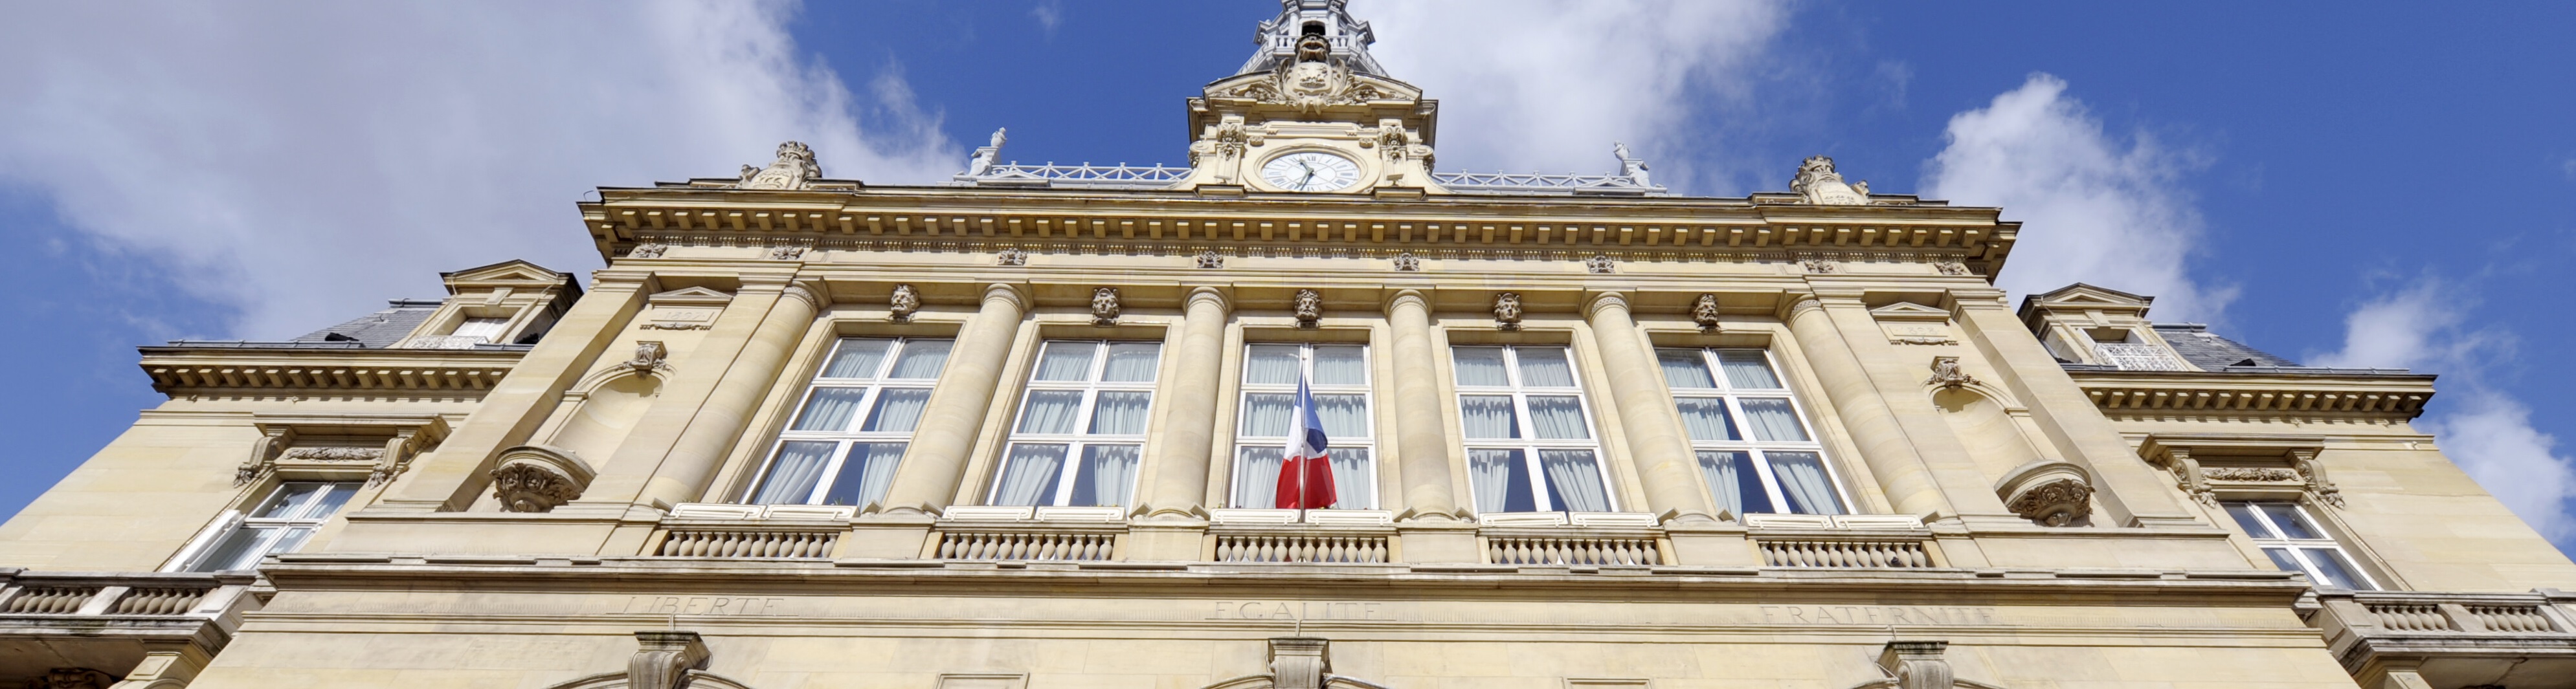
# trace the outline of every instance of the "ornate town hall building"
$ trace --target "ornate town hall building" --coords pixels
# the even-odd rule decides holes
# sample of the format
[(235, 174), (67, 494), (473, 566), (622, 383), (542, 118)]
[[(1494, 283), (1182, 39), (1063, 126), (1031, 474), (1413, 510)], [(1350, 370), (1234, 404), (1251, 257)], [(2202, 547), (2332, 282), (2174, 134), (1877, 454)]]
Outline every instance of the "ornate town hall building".
[[(1671, 195), (1622, 147), (1608, 175), (1471, 175), (1436, 167), (1438, 103), (1370, 58), (1371, 32), (1336, 0), (1287, 0), (1248, 63), (1189, 99), (1186, 167), (1027, 166), (1005, 162), (1000, 133), (950, 183), (899, 187), (830, 178), (800, 143), (736, 177), (601, 190), (579, 219), (608, 265), (587, 280), (519, 261), (445, 273), (446, 298), (406, 302), (290, 341), (146, 346), (140, 367), (167, 400), (0, 530), (0, 681), (38, 687), (666, 689), (1428, 689), (2576, 687), (2576, 566), (2464, 475), (2411, 423), (2435, 391), (2428, 374), (2304, 367), (2188, 324), (2149, 321), (2151, 297), (2081, 284), (2011, 302), (1994, 285), (2023, 229), (1988, 209), (1875, 192), (1807, 159), (1783, 192), (1719, 199)], [(1278, 509), (1281, 474), (1330, 482), (1329, 508)], [(1282, 471), (1310, 424), (1327, 439), (1314, 471)]]

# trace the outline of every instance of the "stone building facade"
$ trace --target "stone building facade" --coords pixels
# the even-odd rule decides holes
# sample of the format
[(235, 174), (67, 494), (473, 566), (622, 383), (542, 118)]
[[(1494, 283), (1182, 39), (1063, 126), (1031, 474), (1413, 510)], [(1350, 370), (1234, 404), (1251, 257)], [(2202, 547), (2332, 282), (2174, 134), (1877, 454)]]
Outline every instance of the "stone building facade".
[[(2411, 423), (2435, 390), (2426, 374), (2304, 367), (2190, 325), (2149, 321), (2150, 297), (2080, 284), (2012, 303), (1992, 285), (2022, 230), (1997, 211), (1876, 192), (1809, 158), (1783, 192), (1714, 199), (1669, 194), (1623, 146), (1604, 175), (1464, 175), (1435, 168), (1437, 103), (1369, 58), (1370, 30), (1337, 0), (1286, 0), (1245, 67), (1191, 99), (1187, 167), (1025, 166), (1002, 161), (1000, 132), (948, 184), (892, 187), (830, 178), (801, 143), (734, 177), (605, 190), (578, 210), (606, 265), (587, 281), (520, 261), (447, 273), (445, 300), (408, 302), (290, 341), (146, 346), (141, 367), (168, 400), (0, 529), (0, 679), (42, 687), (320, 687), (1074, 689), (1857, 688), (2576, 687), (2576, 567), (2461, 472)], [(1329, 439), (1330, 508), (1276, 509), (1282, 460), (1308, 408)]]

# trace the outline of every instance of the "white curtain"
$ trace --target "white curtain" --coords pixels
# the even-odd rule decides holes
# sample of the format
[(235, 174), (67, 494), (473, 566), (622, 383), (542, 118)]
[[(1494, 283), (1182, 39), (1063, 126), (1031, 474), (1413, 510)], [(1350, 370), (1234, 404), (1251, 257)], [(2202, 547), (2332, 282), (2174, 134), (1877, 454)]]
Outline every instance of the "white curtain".
[(871, 378), (875, 376), (884, 356), (888, 342), (883, 340), (844, 339), (840, 341), (839, 349), (820, 378)]
[(1770, 451), (1765, 453), (1788, 501), (1790, 512), (1805, 514), (1842, 514), (1843, 510), (1835, 495), (1820, 458), (1816, 453)]
[(1244, 382), (1250, 384), (1269, 384), (1292, 385), (1296, 383), (1299, 372), (1299, 347), (1292, 345), (1256, 345), (1251, 347), (1245, 363)]
[(1541, 466), (1561, 503), (1555, 506), (1558, 510), (1580, 512), (1607, 512), (1610, 508), (1600, 473), (1595, 464), (1592, 452), (1585, 450), (1543, 450), (1539, 451)]
[(1486, 386), (1501, 387), (1511, 385), (1505, 370), (1502, 349), (1495, 347), (1454, 347), (1453, 360), (1456, 373), (1456, 384), (1462, 386)]
[(1074, 432), (1082, 401), (1083, 393), (1078, 391), (1041, 390), (1028, 393), (1017, 432), (1040, 434), (1068, 434)]
[(1485, 439), (1506, 439), (1519, 437), (1512, 401), (1508, 396), (1469, 395), (1460, 397), (1461, 418), (1463, 437)]
[(935, 379), (941, 371), (952, 347), (952, 340), (921, 340), (907, 340), (894, 366), (887, 377), (898, 379)]
[(929, 389), (888, 389), (880, 392), (875, 407), (862, 430), (877, 432), (909, 432), (915, 429), (931, 393)]
[(1005, 465), (1001, 482), (995, 493), (994, 504), (1006, 506), (1031, 506), (1043, 504), (1052, 499), (1067, 446), (1048, 444), (1024, 444), (1012, 446), (1009, 458)]
[(1676, 389), (1695, 389), (1715, 387), (1703, 357), (1698, 350), (1672, 349), (1659, 349), (1656, 354), (1669, 387)]
[(822, 504), (863, 506), (883, 498), (906, 447), (907, 443), (855, 443), (851, 448), (830, 489), (826, 492)]
[(1295, 395), (1272, 393), (1249, 393), (1244, 396), (1245, 408), (1242, 427), (1237, 434), (1249, 437), (1284, 437), (1290, 434)]
[(1471, 475), (1477, 511), (1483, 513), (1498, 513), (1510, 511), (1510, 490), (1512, 474), (1522, 469), (1521, 452), (1517, 450), (1471, 449), (1469, 453)]
[(1362, 448), (1338, 448), (1327, 450), (1334, 480), (1337, 500), (1332, 507), (1343, 509), (1370, 509), (1375, 505), (1374, 490), (1376, 477), (1369, 450)]
[(1769, 500), (1752, 465), (1749, 453), (1738, 451), (1699, 451), (1697, 455), (1705, 480), (1719, 507), (1728, 511), (1739, 518), (1748, 512), (1759, 513), (1772, 512)]
[(1272, 509), (1276, 504), (1277, 479), (1283, 462), (1284, 447), (1271, 447), (1244, 446), (1238, 448), (1234, 480), (1233, 507)]
[(813, 390), (793, 429), (803, 431), (844, 431), (855, 415), (867, 392), (867, 388), (820, 387)]
[(1721, 365), (1724, 370), (1730, 386), (1741, 389), (1778, 389), (1782, 386), (1760, 351), (1729, 351), (1719, 353)]
[(1075, 484), (1071, 504), (1078, 506), (1117, 506), (1127, 504), (1139, 463), (1139, 445), (1095, 445), (1085, 447), (1084, 467)]
[(1317, 385), (1363, 385), (1367, 383), (1367, 368), (1365, 362), (1365, 347), (1352, 345), (1318, 345), (1313, 348), (1314, 368), (1313, 383)]
[(1724, 399), (1716, 398), (1676, 398), (1675, 402), (1684, 422), (1688, 436), (1695, 440), (1740, 440), (1731, 422)]
[(1328, 437), (1334, 439), (1350, 438), (1355, 439), (1370, 437), (1370, 422), (1366, 397), (1359, 395), (1330, 395), (1318, 394), (1313, 396), (1319, 420)]
[(1527, 397), (1533, 431), (1536, 437), (1542, 439), (1585, 439), (1590, 437), (1582, 412), (1582, 407), (1578, 398), (1571, 396), (1534, 396)]
[(1047, 342), (1032, 380), (1053, 381), (1089, 381), (1091, 362), (1098, 345), (1091, 342)]
[(803, 504), (808, 501), (821, 474), (838, 443), (795, 441), (782, 443), (764, 481), (750, 502), (757, 504)]
[(1160, 343), (1142, 342), (1120, 342), (1108, 344), (1108, 360), (1101, 380), (1109, 382), (1150, 382), (1155, 380)]
[(1515, 351), (1518, 359), (1522, 387), (1575, 387), (1574, 377), (1566, 357), (1566, 350), (1561, 347), (1516, 347)]
[(1785, 441), (1802, 442), (1810, 440), (1789, 401), (1785, 399), (1746, 398), (1740, 401), (1756, 439), (1762, 441)]
[(1146, 431), (1148, 410), (1151, 392), (1128, 392), (1104, 391), (1098, 393), (1089, 433), (1099, 435), (1139, 435)]

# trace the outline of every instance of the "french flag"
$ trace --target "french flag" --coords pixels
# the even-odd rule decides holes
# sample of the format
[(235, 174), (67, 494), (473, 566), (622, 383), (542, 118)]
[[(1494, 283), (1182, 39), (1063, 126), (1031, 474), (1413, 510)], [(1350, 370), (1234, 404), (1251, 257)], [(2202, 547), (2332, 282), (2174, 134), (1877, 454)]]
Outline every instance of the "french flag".
[(1298, 426), (1292, 434), (1294, 441), (1279, 473), (1275, 507), (1283, 509), (1326, 509), (1337, 501), (1331, 466), (1326, 451), (1329, 446), (1328, 438), (1322, 428), (1312, 395), (1305, 378), (1301, 373), (1294, 412)]

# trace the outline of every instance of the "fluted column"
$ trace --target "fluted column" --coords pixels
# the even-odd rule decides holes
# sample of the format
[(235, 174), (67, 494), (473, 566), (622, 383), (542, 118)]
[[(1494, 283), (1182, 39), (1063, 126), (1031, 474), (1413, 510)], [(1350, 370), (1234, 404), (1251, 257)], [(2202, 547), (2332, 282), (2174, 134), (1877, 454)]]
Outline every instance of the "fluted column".
[(1429, 298), (1418, 290), (1398, 290), (1388, 301), (1386, 307), (1392, 338), (1397, 426), (1396, 441), (1401, 460), (1400, 471), (1408, 520), (1455, 520), (1460, 513), (1455, 497), (1449, 462), (1447, 426), (1441, 411), (1445, 404), (1439, 390), (1437, 352), (1431, 327)]
[(1154, 474), (1151, 486), (1137, 509), (1148, 516), (1206, 517), (1202, 502), (1206, 495), (1221, 377), (1225, 327), (1231, 304), (1222, 289), (1200, 286), (1188, 293), (1173, 380), (1162, 388), (1160, 403), (1165, 404), (1164, 431), (1155, 441)]
[(1681, 427), (1652, 346), (1635, 325), (1625, 296), (1617, 292), (1603, 292), (1593, 295), (1586, 304), (1587, 318), (1611, 384), (1611, 391), (1625, 432), (1631, 463), (1644, 486), (1649, 508), (1665, 521), (1713, 522), (1712, 508), (1687, 437)]
[(1805, 352), (1827, 397), (1831, 400), (1869, 467), (1898, 512), (1912, 514), (1956, 514), (1891, 408), (1880, 395), (1865, 368), (1816, 298), (1802, 295), (1789, 309), (1788, 322), (1794, 338)]
[(995, 396), (1001, 374), (1030, 301), (1023, 287), (997, 282), (986, 287), (979, 312), (962, 329), (895, 478), (883, 503), (887, 513), (935, 513), (947, 506), (962, 479), (974, 443)]
[(748, 418), (774, 386), (790, 353), (798, 346), (828, 298), (819, 293), (820, 286), (787, 285), (701, 407), (682, 430), (659, 468), (647, 482), (638, 502), (680, 503), (700, 500), (727, 452), (744, 430)]

